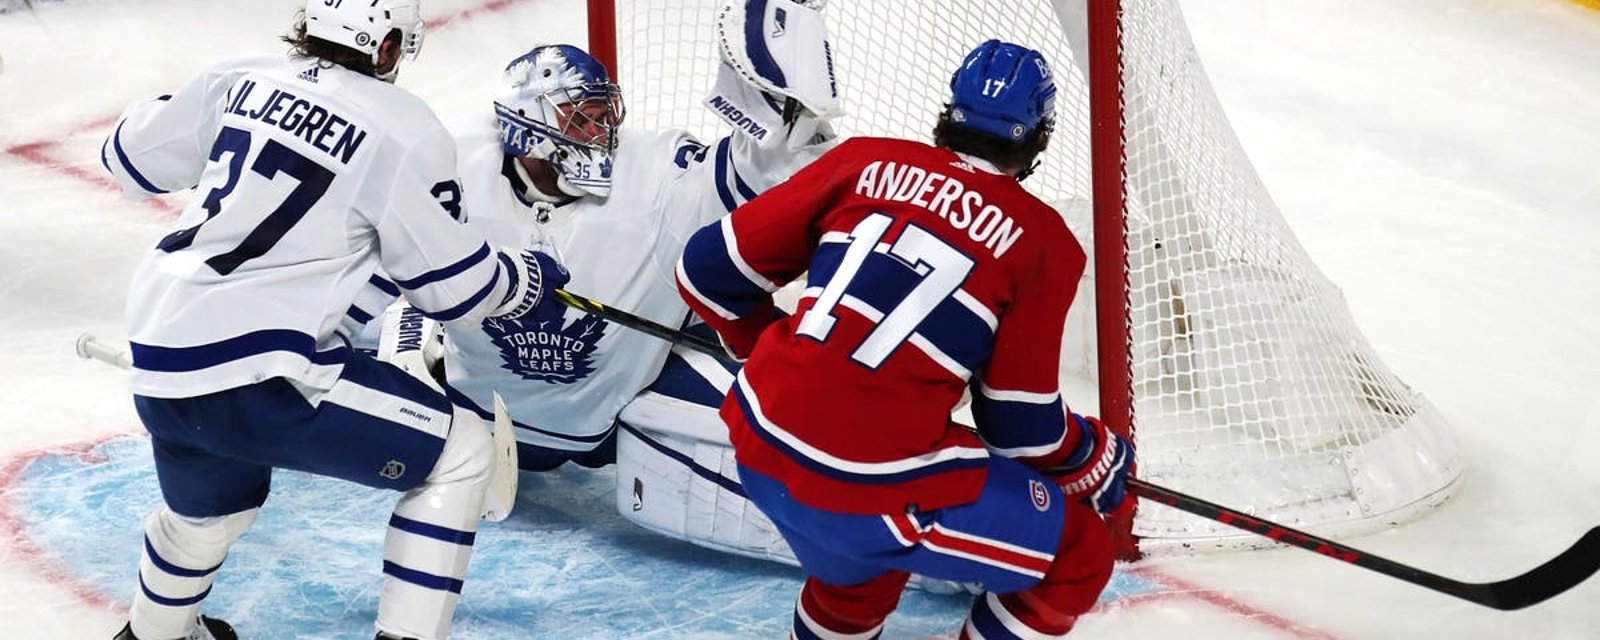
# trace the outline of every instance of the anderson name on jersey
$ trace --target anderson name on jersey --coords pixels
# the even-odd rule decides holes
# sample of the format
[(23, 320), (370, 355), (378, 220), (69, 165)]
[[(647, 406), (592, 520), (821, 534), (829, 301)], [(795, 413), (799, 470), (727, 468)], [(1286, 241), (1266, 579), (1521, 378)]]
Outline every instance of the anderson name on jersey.
[[(1068, 429), (1056, 375), (1063, 320), (1085, 262), (1084, 252), (1056, 212), (985, 162), (922, 143), (858, 137), (843, 144), (795, 176), (693, 236), (678, 269), (683, 294), (737, 356), (749, 358), (722, 410), (741, 464), (782, 482), (797, 500), (815, 507), (845, 513), (898, 513), (909, 507), (934, 509), (975, 500), (990, 453), (1019, 459), (1039, 469), (1058, 463), (1078, 445), (1079, 429)], [(807, 286), (794, 316), (776, 318), (770, 292), (805, 273)], [(974, 387), (975, 434), (948, 417), (968, 383)]]

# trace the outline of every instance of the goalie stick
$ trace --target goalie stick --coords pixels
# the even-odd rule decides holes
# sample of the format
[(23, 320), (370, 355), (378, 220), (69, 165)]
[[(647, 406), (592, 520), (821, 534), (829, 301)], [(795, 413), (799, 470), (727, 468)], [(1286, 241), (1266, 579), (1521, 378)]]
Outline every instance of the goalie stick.
[[(1400, 563), (1135, 478), (1128, 478), (1128, 487), (1136, 495), (1188, 513), (1257, 534), (1279, 543), (1304, 549), (1437, 592), (1498, 610), (1517, 610), (1545, 601), (1580, 584), (1600, 570), (1600, 527), (1592, 528), (1569, 548), (1530, 571), (1508, 579), (1485, 583), (1463, 582)], [(718, 345), (562, 290), (556, 290), (557, 297), (564, 303), (625, 327), (641, 331), (719, 359), (727, 360), (731, 357)]]

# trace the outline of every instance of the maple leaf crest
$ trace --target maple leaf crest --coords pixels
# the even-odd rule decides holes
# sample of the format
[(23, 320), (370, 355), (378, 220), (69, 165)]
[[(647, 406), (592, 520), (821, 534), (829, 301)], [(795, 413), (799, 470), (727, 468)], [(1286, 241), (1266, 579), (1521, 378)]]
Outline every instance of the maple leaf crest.
[(594, 371), (594, 352), (606, 329), (605, 321), (599, 317), (573, 310), (577, 317), (568, 323), (566, 316), (567, 308), (550, 304), (519, 320), (492, 318), (483, 321), (483, 329), (492, 339), (500, 353), (502, 368), (523, 378), (557, 384), (572, 384), (589, 376)]

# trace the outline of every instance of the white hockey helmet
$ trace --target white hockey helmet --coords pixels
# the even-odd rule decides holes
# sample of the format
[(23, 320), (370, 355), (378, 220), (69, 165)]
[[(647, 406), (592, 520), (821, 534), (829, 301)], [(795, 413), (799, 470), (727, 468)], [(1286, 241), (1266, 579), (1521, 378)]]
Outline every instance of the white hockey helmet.
[[(305, 23), (307, 35), (352, 49), (370, 56), (377, 64), (379, 45), (392, 30), (399, 30), (403, 55), (408, 59), (415, 59), (422, 45), (424, 27), (420, 11), (420, 0), (305, 0)], [(392, 79), (392, 71), (385, 79)]]
[(571, 44), (538, 46), (512, 61), (506, 68), (494, 103), (502, 144), (509, 155), (547, 160), (557, 169), (562, 190), (572, 195), (590, 194), (604, 197), (609, 193), (613, 155), (617, 142), (617, 130), (625, 115), (620, 87), (610, 81), (606, 68), (594, 58)]

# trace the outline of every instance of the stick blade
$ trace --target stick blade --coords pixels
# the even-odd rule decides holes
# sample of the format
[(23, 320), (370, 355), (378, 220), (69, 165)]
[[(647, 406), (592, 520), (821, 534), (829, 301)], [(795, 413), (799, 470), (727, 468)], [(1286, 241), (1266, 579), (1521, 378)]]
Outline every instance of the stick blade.
[(1500, 610), (1517, 610), (1542, 602), (1573, 588), (1600, 571), (1600, 526), (1589, 531), (1572, 546), (1551, 560), (1517, 577), (1486, 585), (1487, 593), (1480, 603)]
[(500, 522), (506, 519), (514, 509), (519, 477), (518, 456), (512, 421), (499, 392), (493, 394), (494, 404), (494, 423), (492, 431), (493, 444), (496, 454), (496, 460), (486, 492), (483, 518), (493, 522)]

